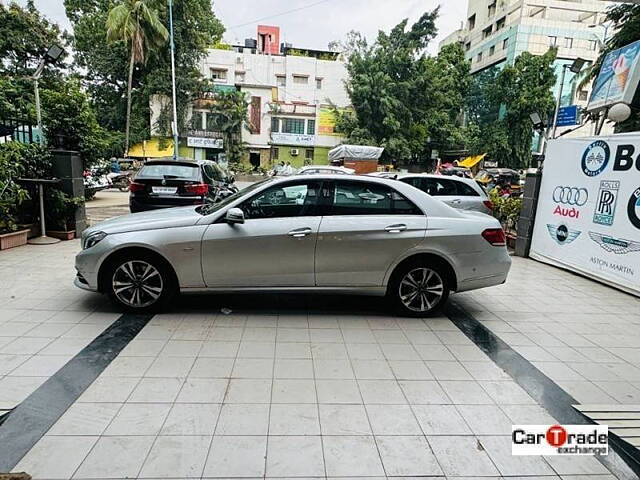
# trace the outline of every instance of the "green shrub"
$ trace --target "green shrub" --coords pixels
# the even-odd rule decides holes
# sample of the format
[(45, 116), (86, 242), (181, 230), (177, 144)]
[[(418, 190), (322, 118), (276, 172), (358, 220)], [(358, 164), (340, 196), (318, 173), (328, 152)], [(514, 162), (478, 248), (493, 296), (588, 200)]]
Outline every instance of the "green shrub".
[(72, 197), (57, 189), (52, 188), (46, 191), (45, 216), (47, 227), (53, 230), (68, 231), (72, 229), (73, 222), (76, 210), (80, 206), (84, 203), (84, 197)]
[(494, 188), (489, 193), (489, 197), (494, 206), (493, 210), (493, 214), (501, 223), (506, 233), (507, 232), (514, 232), (522, 209), (522, 198), (502, 197), (498, 189)]
[(18, 230), (18, 220), (24, 213), (24, 202), (31, 198), (29, 190), (25, 185), (18, 183), (18, 178), (46, 178), (51, 176), (51, 163), (48, 151), (39, 145), (35, 144), (25, 144), (17, 142), (8, 142), (0, 145), (0, 234)]

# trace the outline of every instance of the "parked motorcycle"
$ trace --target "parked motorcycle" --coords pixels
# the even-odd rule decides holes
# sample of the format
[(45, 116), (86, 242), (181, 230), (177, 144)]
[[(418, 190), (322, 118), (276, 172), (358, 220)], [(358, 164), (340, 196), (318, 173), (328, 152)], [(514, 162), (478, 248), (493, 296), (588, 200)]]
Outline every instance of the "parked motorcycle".
[(83, 181), (85, 193), (85, 199), (89, 200), (94, 197), (97, 192), (111, 187), (111, 182), (106, 174), (99, 169), (95, 168), (84, 170), (83, 175)]

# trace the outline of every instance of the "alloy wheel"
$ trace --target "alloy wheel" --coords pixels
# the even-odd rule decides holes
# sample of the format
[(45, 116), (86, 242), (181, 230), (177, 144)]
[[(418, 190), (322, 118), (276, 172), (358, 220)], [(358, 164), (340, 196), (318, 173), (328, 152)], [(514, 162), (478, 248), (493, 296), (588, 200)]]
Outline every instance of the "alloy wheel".
[(402, 304), (408, 309), (414, 312), (427, 312), (433, 309), (440, 301), (445, 293), (445, 289), (444, 282), (438, 272), (426, 267), (421, 267), (409, 271), (402, 279), (399, 285), (399, 294)]
[(162, 277), (158, 269), (146, 261), (138, 260), (131, 260), (120, 265), (115, 271), (112, 278), (112, 286), (113, 292), (118, 300), (129, 307), (138, 308), (148, 307), (156, 302), (162, 294), (164, 285)]

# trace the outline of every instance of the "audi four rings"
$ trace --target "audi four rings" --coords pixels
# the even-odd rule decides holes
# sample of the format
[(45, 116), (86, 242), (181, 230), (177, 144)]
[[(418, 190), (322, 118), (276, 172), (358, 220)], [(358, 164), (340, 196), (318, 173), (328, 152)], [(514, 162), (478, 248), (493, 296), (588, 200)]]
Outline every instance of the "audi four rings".
[(560, 204), (575, 206), (584, 206), (588, 200), (588, 192), (586, 188), (571, 187), (561, 186), (557, 186), (553, 192), (553, 201)]

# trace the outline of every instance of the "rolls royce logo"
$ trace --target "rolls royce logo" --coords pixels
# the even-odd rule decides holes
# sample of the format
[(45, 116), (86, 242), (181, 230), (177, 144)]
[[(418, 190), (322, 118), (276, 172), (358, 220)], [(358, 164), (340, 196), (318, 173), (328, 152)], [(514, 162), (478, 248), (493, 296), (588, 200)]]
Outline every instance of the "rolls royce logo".
[(611, 236), (595, 232), (589, 232), (590, 238), (602, 248), (608, 252), (616, 254), (627, 254), (633, 252), (640, 252), (640, 242), (620, 238), (616, 238)]
[(593, 223), (609, 226), (613, 224), (620, 185), (620, 181), (611, 181), (605, 180), (600, 182), (600, 187), (596, 202), (596, 205), (593, 218)]

